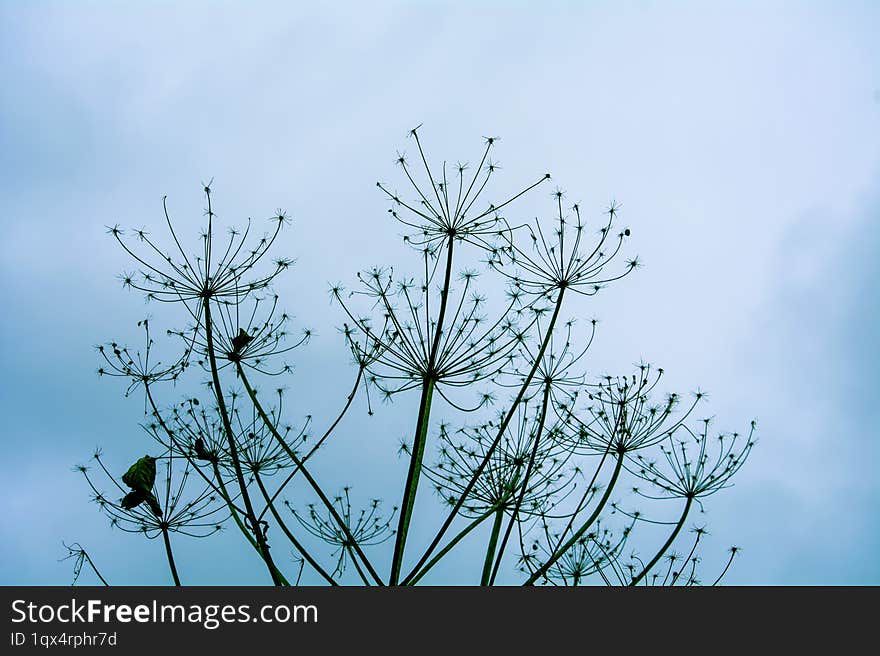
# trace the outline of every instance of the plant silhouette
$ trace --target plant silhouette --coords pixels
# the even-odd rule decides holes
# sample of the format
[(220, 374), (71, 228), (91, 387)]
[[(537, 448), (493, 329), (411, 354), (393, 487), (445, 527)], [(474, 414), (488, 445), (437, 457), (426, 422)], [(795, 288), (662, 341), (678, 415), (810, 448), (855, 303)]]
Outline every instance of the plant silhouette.
[[(116, 527), (152, 538), (162, 535), (172, 579), (181, 584), (170, 536), (209, 538), (227, 524), (242, 537), (242, 554), (257, 558), (273, 585), (296, 585), (305, 574), (329, 584), (412, 585), (425, 581), (444, 583), (437, 566), (454, 550), (475, 554), (472, 570), (455, 573), (455, 581), (536, 585), (689, 585), (720, 583), (740, 549), (735, 546), (721, 569), (704, 580), (698, 569), (708, 529), (689, 525), (708, 497), (730, 486), (755, 444), (755, 422), (746, 433), (715, 434), (709, 420), (694, 419), (706, 396), (698, 391), (689, 398), (662, 389), (664, 370), (642, 362), (616, 375), (597, 375), (588, 368), (598, 321), (580, 322), (591, 298), (641, 267), (638, 256), (628, 255), (631, 229), (619, 226), (621, 207), (614, 202), (595, 220), (556, 189), (546, 218), (522, 220), (516, 202), (550, 182), (550, 174), (540, 172), (514, 192), (495, 197), (497, 137), (486, 137), (476, 163), (430, 164), (417, 127), (408, 133), (416, 155), (396, 157), (404, 193), (381, 181), (376, 186), (390, 204), (387, 215), (401, 226), (414, 274), (385, 262), (355, 275), (352, 288), (333, 284), (329, 296), (339, 308), (342, 338), (353, 358), (354, 374), (342, 408), (327, 426), (316, 426), (308, 409), (295, 406), (275, 379), (289, 377), (293, 352), (313, 338), (312, 330), (295, 331), (272, 284), (293, 262), (273, 254), (291, 220), (283, 210), (274, 213), (264, 234), (253, 221), (223, 234), (218, 227), (210, 183), (203, 186), (206, 225), (193, 247), (179, 236), (163, 199), (167, 248), (144, 229), (109, 228), (109, 234), (130, 257), (136, 270), (121, 276), (122, 283), (154, 302), (179, 306), (185, 326), (164, 331), (179, 350), (167, 365), (156, 360), (150, 321), (140, 321), (146, 345), (136, 350), (113, 342), (98, 347), (101, 374), (127, 379), (126, 395), (144, 393), (144, 431), (158, 452), (137, 459), (121, 476), (96, 452), (94, 462), (117, 492), (104, 495), (88, 466), (80, 467), (95, 500)], [(359, 484), (331, 493), (316, 472), (315, 463), (333, 459), (334, 437), (344, 430), (361, 393), (371, 416), (377, 399), (411, 398), (416, 409), (410, 433), (398, 449), (408, 466), (396, 501), (389, 505), (372, 496), (359, 501)], [(205, 394), (163, 404), (158, 395), (185, 376), (205, 383)], [(91, 557), (77, 543), (70, 550), (77, 579), (85, 562), (98, 574)], [(426, 491), (437, 496), (436, 513), (419, 515), (415, 502)], [(302, 490), (289, 497), (294, 480)]]

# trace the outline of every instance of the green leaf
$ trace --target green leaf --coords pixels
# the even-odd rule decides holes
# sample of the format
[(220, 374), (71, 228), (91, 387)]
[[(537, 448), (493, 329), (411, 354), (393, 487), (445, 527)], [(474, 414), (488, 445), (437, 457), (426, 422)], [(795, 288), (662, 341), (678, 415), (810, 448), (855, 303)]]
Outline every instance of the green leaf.
[(155, 458), (151, 456), (146, 455), (131, 466), (128, 470), (122, 477), (122, 482), (134, 490), (150, 494), (155, 481), (156, 471)]
[(155, 516), (161, 519), (163, 515), (161, 507), (157, 499), (152, 493), (141, 490), (133, 490), (127, 494), (120, 502), (121, 506), (125, 509), (130, 510), (136, 507), (142, 503), (146, 502)]
[(125, 495), (121, 500), (121, 506), (125, 509), (130, 510), (136, 507), (146, 499), (145, 493), (139, 490), (135, 490)]

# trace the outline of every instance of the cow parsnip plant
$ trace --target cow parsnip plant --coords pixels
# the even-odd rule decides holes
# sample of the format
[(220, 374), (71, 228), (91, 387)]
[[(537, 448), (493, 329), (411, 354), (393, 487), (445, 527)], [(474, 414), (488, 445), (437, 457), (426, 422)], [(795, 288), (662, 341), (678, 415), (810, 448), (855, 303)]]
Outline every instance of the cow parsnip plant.
[[(616, 376), (594, 376), (587, 367), (597, 321), (580, 331), (566, 313), (583, 314), (590, 297), (639, 268), (638, 258), (623, 259), (630, 229), (618, 227), (619, 207), (613, 204), (597, 219), (586, 219), (578, 205), (566, 206), (562, 191), (555, 191), (548, 219), (518, 219), (515, 201), (550, 182), (544, 173), (507, 198), (492, 198), (492, 183), (500, 168), (491, 158), (497, 139), (487, 137), (478, 163), (431, 166), (416, 128), (410, 132), (417, 156), (396, 159), (407, 194), (377, 182), (417, 264), (417, 276), (401, 276), (387, 262), (359, 274), (351, 290), (336, 284), (329, 291), (340, 308), (341, 331), (355, 365), (354, 380), (340, 413), (325, 427), (286, 419), (290, 411), (281, 384), (263, 393), (267, 381), (291, 375), (290, 353), (310, 340), (311, 331), (294, 329), (272, 284), (293, 262), (273, 254), (290, 219), (279, 210), (264, 235), (252, 222), (223, 234), (217, 226), (210, 185), (205, 185), (205, 227), (197, 244), (187, 244), (164, 209), (166, 240), (114, 226), (108, 232), (130, 257), (136, 271), (122, 275), (122, 282), (152, 302), (176, 305), (188, 327), (164, 331), (181, 345), (178, 357), (168, 364), (155, 361), (150, 321), (140, 321), (146, 344), (135, 349), (112, 342), (98, 347), (101, 374), (125, 379), (127, 395), (144, 394), (146, 443), (123, 474), (112, 471), (98, 451), (91, 466), (79, 466), (96, 502), (115, 527), (153, 539), (161, 536), (173, 582), (179, 586), (186, 568), (175, 562), (171, 539), (210, 538), (228, 524), (242, 535), (242, 555), (259, 558), (274, 585), (296, 585), (308, 569), (327, 584), (416, 585), (456, 548), (482, 554), (462, 576), (482, 585), (515, 579), (525, 585), (691, 585), (719, 583), (739, 551), (731, 547), (725, 566), (704, 582), (698, 569), (706, 527), (687, 525), (708, 497), (729, 486), (754, 446), (754, 421), (745, 433), (715, 433), (709, 420), (696, 418), (705, 395), (661, 394), (663, 370), (644, 363)], [(403, 394), (419, 398), (411, 435), (399, 448), (408, 465), (397, 506), (373, 498), (358, 508), (349, 489), (327, 490), (314, 472), (319, 459), (333, 459), (333, 436), (343, 431), (357, 395), (364, 394), (370, 415), (377, 395), (386, 401)], [(159, 392), (185, 375), (207, 382), (205, 398), (185, 397), (165, 406)], [(87, 552), (77, 542), (68, 548), (77, 576), (86, 564), (107, 584)], [(434, 492), (441, 513), (419, 518), (414, 512), (417, 495)], [(414, 522), (437, 522), (425, 545), (409, 540)], [(312, 498), (286, 496), (297, 479)], [(614, 497), (622, 492), (644, 503), (632, 508)], [(482, 270), (460, 267), (461, 260), (484, 262)], [(669, 520), (670, 503), (679, 505), (678, 515)], [(488, 541), (477, 548), (473, 542), (488, 532)], [(276, 553), (296, 553), (279, 563)], [(497, 293), (492, 304), (483, 289)]]

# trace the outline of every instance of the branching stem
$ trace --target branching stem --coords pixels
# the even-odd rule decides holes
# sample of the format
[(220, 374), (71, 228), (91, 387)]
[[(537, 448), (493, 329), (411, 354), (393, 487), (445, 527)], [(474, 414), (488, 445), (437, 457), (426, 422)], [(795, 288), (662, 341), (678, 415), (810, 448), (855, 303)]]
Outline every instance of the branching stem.
[(246, 517), (255, 536), (259, 552), (267, 567), (275, 585), (283, 584), (269, 552), (269, 548), (253, 507), (247, 489), (247, 485), (243, 475), (234, 435), (220, 382), (214, 346), (213, 329), (209, 299), (204, 298), (204, 322), (208, 355), (214, 387), (214, 391), (229, 446), (229, 455), (234, 467), (235, 473), (245, 508)]
[(390, 584), (397, 586), (400, 576), (405, 546), (418, 487), (430, 419), (431, 403), (435, 384), (434, 371), (443, 328), (450, 288), (451, 274), (453, 263), (454, 237), (449, 235), (447, 243), (447, 252), (445, 276), (441, 296), (441, 302), (434, 337), (429, 356), (426, 376), (423, 381), (418, 417), (408, 473), (405, 485), (392, 561)]
[(693, 496), (688, 496), (680, 518), (666, 542), (647, 565), (643, 569), (629, 584), (631, 587), (637, 585), (650, 571), (663, 556), (671, 546), (678, 535), (686, 520), (688, 514), (693, 502)]
[(357, 542), (347, 525), (323, 490), (304, 465), (302, 460), (278, 432), (274, 424), (259, 401), (240, 363), (236, 363), (238, 374), (256, 410), (264, 423), (294, 463), (302, 472), (307, 481), (351, 543), (353, 548), (364, 564), (378, 585), (383, 585), (382, 581)]

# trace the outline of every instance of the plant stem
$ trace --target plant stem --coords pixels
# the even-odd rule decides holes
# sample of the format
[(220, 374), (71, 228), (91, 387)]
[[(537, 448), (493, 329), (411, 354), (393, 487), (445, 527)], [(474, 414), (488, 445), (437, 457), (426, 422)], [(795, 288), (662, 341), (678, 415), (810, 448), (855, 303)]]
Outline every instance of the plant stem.
[(413, 569), (413, 572), (417, 571), (431, 555), (455, 519), (470, 492), (476, 484), (483, 471), (488, 464), (494, 451), (498, 446), (503, 438), (504, 433), (515, 414), (517, 406), (521, 402), (533, 379), (551, 339), (552, 334), (560, 312), (565, 289), (561, 288), (558, 294), (553, 314), (547, 327), (545, 335), (538, 353), (533, 364), (509, 410), (500, 425), (496, 437), (485, 454), (481, 463), (471, 478), (468, 484), (420, 560)]
[(638, 584), (648, 573), (653, 567), (662, 557), (672, 544), (682, 528), (691, 507), (694, 497), (688, 496), (681, 516), (670, 536), (662, 547), (648, 564), (644, 568), (640, 574), (633, 578), (629, 585), (634, 586)]
[(107, 581), (102, 575), (97, 568), (95, 564), (87, 552), (83, 549), (83, 554), (88, 562), (91, 568), (103, 585), (109, 587), (110, 585)]
[(736, 555), (736, 551), (732, 549), (731, 551), (731, 555), (725, 567), (721, 573), (712, 584), (713, 587), (718, 585), (718, 584), (725, 575), (729, 569)]
[(501, 526), (504, 516), (503, 510), (499, 507), (495, 512), (495, 517), (488, 545), (481, 578), (480, 586), (488, 586), (490, 583), (490, 576), (492, 573), (492, 564), (494, 560), (498, 539), (500, 532)]
[(162, 528), (162, 532), (167, 558), (174, 582), (175, 586), (181, 586), (181, 584), (176, 567), (172, 551), (167, 528), (163, 526)]
[[(243, 535), (262, 558), (260, 547), (251, 534), (244, 525), (239, 517), (240, 509), (233, 503), (232, 499), (225, 486), (216, 460), (211, 463), (213, 472), (217, 482), (216, 485), (190, 457), (186, 456), (193, 468), (211, 488), (221, 496), (225, 502), (235, 523)], [(172, 443), (179, 444), (173, 432), (167, 425), (159, 412), (149, 386), (145, 385), (147, 396), (154, 415), (162, 428), (169, 437)], [(289, 585), (286, 579), (273, 563), (275, 571), (283, 585)]]
[(415, 585), (425, 574), (463, 539), (467, 535), (478, 526), (494, 512), (497, 508), (493, 507), (488, 510), (482, 515), (474, 520), (449, 542), (430, 562), (417, 572), (413, 571), (403, 581), (403, 585)]
[(594, 511), (590, 516), (564, 545), (555, 551), (548, 560), (529, 577), (523, 585), (527, 586), (533, 585), (536, 580), (545, 574), (554, 563), (570, 548), (575, 544), (578, 540), (596, 520), (609, 499), (622, 467), (625, 455), (624, 453), (619, 453), (615, 467), (604, 494)]
[(278, 432), (275, 426), (260, 403), (240, 363), (236, 363), (238, 374), (250, 399), (262, 420), (267, 427), (292, 461), (302, 472), (305, 478), (346, 536), (374, 579), (380, 585), (384, 584), (362, 550), (345, 522), (317, 482), (309, 472), (295, 452)]
[(283, 585), (269, 552), (269, 548), (252, 506), (238, 455), (233, 432), (220, 383), (213, 341), (213, 328), (212, 324), (209, 298), (204, 298), (204, 319), (208, 355), (214, 387), (214, 391), (229, 446), (229, 454), (234, 466), (235, 473), (245, 507), (246, 517), (255, 536), (260, 554), (266, 564), (275, 585)]
[(352, 551), (347, 547), (341, 547), (347, 549), (352, 562), (357, 572), (361, 579), (367, 587), (371, 587), (368, 579), (358, 563), (358, 559), (354, 555)]
[(416, 432), (407, 475), (398, 526), (391, 571), (390, 584), (395, 586), (399, 580), (403, 554), (420, 476), (429, 423), (434, 384), (432, 380), (426, 379), (422, 388)]
[(159, 411), (151, 392), (148, 382), (145, 386), (147, 398), (153, 411), (153, 415), (157, 420), (160, 426), (168, 436), (170, 440), (169, 447), (176, 446), (192, 466), (192, 467), (211, 489), (221, 495), (229, 506), (232, 513), (241, 512), (232, 502), (222, 485), (222, 480), (217, 472), (216, 463), (214, 463), (214, 472), (219, 482), (219, 486), (216, 484), (202, 471), (200, 466), (187, 454), (183, 444), (180, 443), (171, 429), (170, 429)]
[(535, 440), (521, 485), (522, 486), (500, 547), (498, 551), (496, 559), (489, 583), (493, 584), (498, 573), (505, 549), (528, 490), (529, 479), (533, 471), (546, 419), (550, 393), (550, 383), (545, 383), (539, 419), (535, 434)]
[(232, 503), (231, 498), (223, 480), (217, 462), (212, 462), (213, 471), (218, 483), (218, 487), (221, 495), (227, 503), (234, 521), (253, 548), (260, 554), (259, 546), (249, 530), (245, 527), (240, 518), (237, 510)]
[[(359, 366), (358, 373), (353, 387), (347, 398), (346, 403), (334, 421), (322, 436), (305, 455), (302, 459), (303, 463), (307, 462), (312, 455), (317, 451), (330, 435), (350, 408), (354, 399), (364, 372), (364, 366)], [(294, 467), (294, 469), (286, 478), (267, 502), (267, 506), (259, 516), (262, 517), (277, 497), (299, 471), (299, 467)]]
[(321, 567), (294, 536), (280, 516), (273, 504), (258, 472), (255, 477), (258, 487), (268, 504), (267, 508), (269, 509), (282, 531), (307, 562), (332, 586), (338, 585), (336, 581)]
[(560, 533), (559, 538), (553, 550), (555, 552), (561, 546), (565, 536), (571, 529), (577, 516), (592, 497), (593, 493), (593, 487), (600, 473), (609, 454), (610, 442), (602, 455), (593, 475), (575, 509), (568, 521), (564, 530)]
[(427, 370), (423, 380), (419, 411), (410, 463), (402, 502), (389, 582), (392, 585), (397, 585), (400, 577), (404, 551), (418, 487), (430, 418), (431, 402), (436, 380), (436, 373), (435, 369), (443, 328), (450, 289), (451, 273), (453, 264), (454, 238), (451, 234), (447, 239), (447, 253), (445, 274), (438, 317), (427, 365)]

